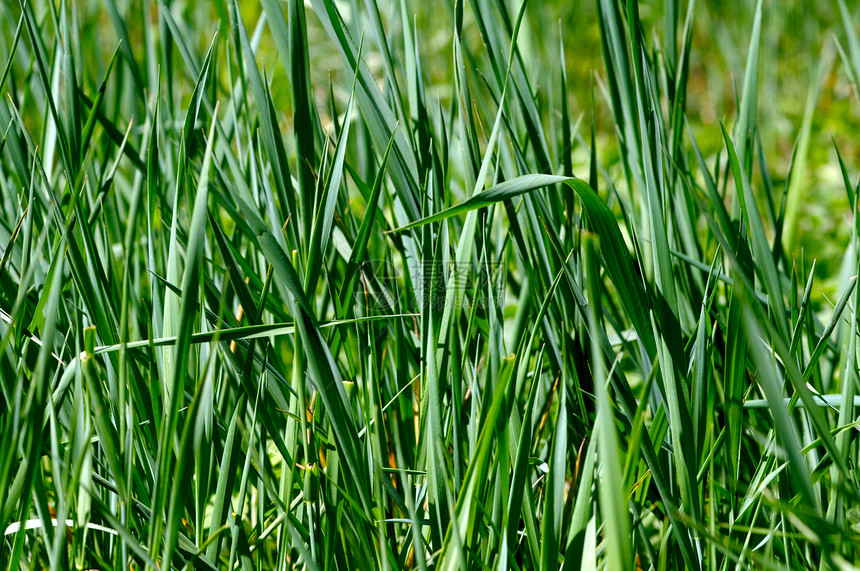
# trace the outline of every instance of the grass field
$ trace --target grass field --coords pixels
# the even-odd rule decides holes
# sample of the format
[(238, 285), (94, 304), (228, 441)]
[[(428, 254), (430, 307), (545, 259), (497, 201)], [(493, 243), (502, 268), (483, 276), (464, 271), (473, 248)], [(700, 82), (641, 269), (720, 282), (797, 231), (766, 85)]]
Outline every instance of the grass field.
[(11, 0), (0, 5), (0, 557), (2, 568), (38, 570), (535, 569), (593, 570), (856, 569), (860, 564), (860, 350), (858, 346), (860, 153), (860, 12), (846, 0), (700, 2), (615, 0), (543, 1), (237, 0)]

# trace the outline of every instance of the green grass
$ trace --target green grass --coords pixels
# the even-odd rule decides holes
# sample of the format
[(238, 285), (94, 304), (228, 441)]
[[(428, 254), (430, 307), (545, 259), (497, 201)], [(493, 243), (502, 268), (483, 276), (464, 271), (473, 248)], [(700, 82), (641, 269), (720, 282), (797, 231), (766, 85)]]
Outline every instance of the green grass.
[(860, 565), (858, 334), (860, 235), (856, 165), (860, 28), (857, 10), (837, 0), (805, 16), (803, 3), (741, 2), (732, 10), (708, 2), (589, 0), (553, 8), (545, 3), (292, 0), (177, 2), (163, 0), (33, 1), (0, 5), (0, 528), (0, 565), (7, 569), (565, 569), (853, 569)]

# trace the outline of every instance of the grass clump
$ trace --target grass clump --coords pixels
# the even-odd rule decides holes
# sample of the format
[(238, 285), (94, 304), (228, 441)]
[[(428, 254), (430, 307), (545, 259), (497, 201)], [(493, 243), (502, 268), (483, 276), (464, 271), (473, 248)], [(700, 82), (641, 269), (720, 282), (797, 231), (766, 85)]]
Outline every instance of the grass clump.
[[(533, 25), (546, 19), (545, 6), (483, 0), (445, 2), (434, 20), (446, 33), (424, 30), (429, 8), (412, 2), (309, 0), (198, 3), (33, 1), (1, 7), (0, 200), (0, 562), (6, 569), (725, 569), (729, 568), (850, 569), (860, 563), (857, 453), (858, 186), (840, 142), (825, 153), (848, 205), (839, 269), (821, 277), (796, 240), (807, 210), (806, 175), (825, 168), (811, 160), (817, 102), (839, 72), (856, 88), (860, 65), (856, 18), (842, 0), (834, 5), (836, 40), (817, 57), (795, 148), (770, 167), (769, 95), (766, 18), (795, 12), (760, 0), (744, 12), (745, 52), (723, 122), (703, 121), (688, 86), (715, 45), (700, 42), (696, 2), (588, 1), (597, 67), (587, 88), (563, 34)], [(821, 279), (838, 293), (831, 305), (815, 286)]]

